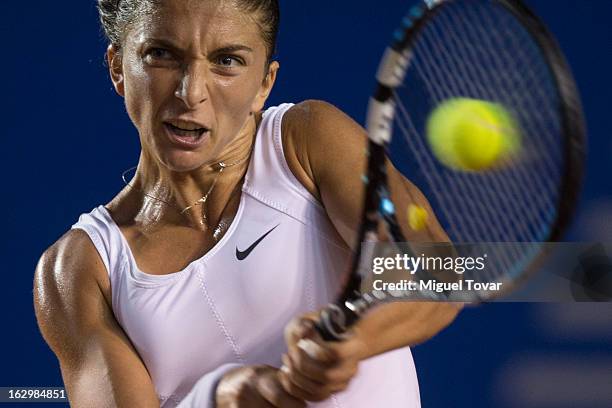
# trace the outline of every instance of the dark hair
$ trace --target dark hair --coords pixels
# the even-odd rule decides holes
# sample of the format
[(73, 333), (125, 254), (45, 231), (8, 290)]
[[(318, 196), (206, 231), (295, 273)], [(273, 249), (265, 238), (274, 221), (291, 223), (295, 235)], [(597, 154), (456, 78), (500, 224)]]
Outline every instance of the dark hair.
[[(109, 42), (120, 49), (130, 26), (142, 16), (154, 11), (156, 3), (161, 0), (97, 0), (97, 6), (102, 27)], [(236, 5), (246, 13), (257, 15), (256, 20), (261, 32), (262, 37), (266, 45), (268, 61), (272, 59), (275, 50), (280, 20), (280, 13), (278, 0), (234, 0)]]

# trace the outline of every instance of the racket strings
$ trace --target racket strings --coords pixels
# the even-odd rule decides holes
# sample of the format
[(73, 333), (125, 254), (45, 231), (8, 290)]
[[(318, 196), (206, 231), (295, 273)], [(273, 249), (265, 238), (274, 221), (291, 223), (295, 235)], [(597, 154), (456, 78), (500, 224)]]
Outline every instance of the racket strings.
[[(460, 56), (459, 58), (455, 58), (455, 60), (459, 60), (459, 61), (467, 59), (465, 56), (461, 55)], [(504, 89), (501, 87), (497, 86), (495, 87), (489, 87), (492, 89)], [(537, 197), (548, 197), (547, 193), (541, 195)], [(514, 102), (513, 105), (518, 106), (520, 102)], [(480, 67), (482, 65), (477, 63), (478, 64), (475, 64), (476, 67)], [(455, 48), (460, 50), (463, 48), (461, 47), (455, 47)], [(478, 81), (471, 81), (474, 83), (481, 83)], [(521, 169), (520, 165), (515, 167), (519, 169), (520, 170)], [(535, 178), (536, 182), (539, 181), (539, 178)], [(517, 189), (514, 189), (514, 193), (517, 193)], [(541, 191), (542, 187), (543, 186), (538, 186)], [(521, 180), (524, 181), (528, 181), (529, 179), (528, 177), (527, 180)], [(473, 88), (470, 92), (474, 92)], [(501, 99), (498, 97), (494, 98), (497, 99)], [(470, 24), (470, 26), (475, 26), (472, 24)], [(475, 60), (475, 62), (480, 62), (477, 60)], [(456, 38), (458, 36), (452, 36)], [(545, 156), (543, 157), (547, 157), (549, 156)], [(472, 60), (474, 60), (473, 57)], [(434, 81), (429, 81), (432, 82)], [(442, 98), (437, 98), (440, 99)]]
[[(397, 124), (404, 135), (408, 135), (412, 134), (416, 136), (415, 138), (405, 137), (413, 151), (421, 150), (412, 143), (419, 140), (419, 135), (406, 109), (399, 98), (395, 95), (396, 109), (399, 109), (400, 116), (395, 115)], [(462, 226), (464, 226), (462, 218), (453, 217), (449, 211), (450, 206), (446, 205), (446, 196), (439, 193), (439, 191), (434, 189), (432, 192), (439, 203), (441, 203), (440, 207), (446, 220), (448, 221), (453, 231), (459, 230), (455, 222), (455, 221), (459, 222)], [(435, 181), (440, 181), (438, 173), (434, 172), (422, 171), (429, 185), (439, 184)], [(428, 166), (423, 163), (423, 160), (429, 159), (427, 154), (415, 155), (417, 159), (420, 167), (425, 170)], [(451, 185), (451, 188), (455, 189), (455, 186)], [(437, 180), (433, 181), (435, 177)]]
[[(540, 52), (536, 45), (525, 30), (521, 31), (516, 30), (516, 35), (507, 36), (508, 47), (514, 51), (513, 55), (504, 54), (507, 58), (497, 63), (496, 68), (510, 67), (505, 70), (506, 75), (500, 78), (509, 77), (508, 84), (518, 83), (523, 79), (526, 88), (530, 89), (538, 94), (537, 101), (552, 101), (549, 95), (555, 95), (556, 91), (552, 82), (550, 70), (546, 64), (533, 64), (534, 59), (542, 59)], [(535, 105), (535, 98), (526, 98), (520, 101), (522, 106), (528, 105), (528, 109), (521, 109), (518, 113), (525, 116), (525, 123), (547, 124), (554, 127), (548, 134), (558, 135), (560, 131), (560, 122), (553, 103)], [(559, 170), (559, 163), (561, 156), (560, 149), (554, 156), (558, 160), (553, 164), (553, 155), (543, 155), (543, 164), (549, 165), (548, 170), (553, 171)], [(494, 24), (489, 13), (483, 13), (481, 17), (491, 25)], [(525, 71), (523, 77), (519, 77), (521, 71), (520, 66), (530, 66), (531, 69)], [(542, 144), (542, 138), (537, 137), (532, 140), (542, 148), (546, 147)], [(553, 139), (548, 141), (553, 143), (550, 147), (558, 146)], [(520, 95), (517, 91), (510, 95)], [(556, 191), (557, 187), (553, 186), (552, 190)], [(514, 98), (515, 104), (519, 101)], [(506, 19), (510, 17), (503, 15)]]
[[(475, 16), (471, 21), (466, 21), (461, 12), (454, 15), (462, 19), (461, 24), (447, 24), (446, 29), (450, 31), (451, 27), (466, 27), (465, 37), (470, 39), (466, 44), (456, 44), (457, 51), (475, 49), (479, 54), (466, 56), (459, 54), (455, 61), (473, 61), (474, 72), (478, 71), (478, 75), (486, 80), (475, 81), (472, 83), (480, 85), (480, 89), (499, 90), (505, 90), (505, 95), (501, 92), (489, 92), (487, 96), (491, 99), (504, 102), (505, 106), (522, 107), (527, 107), (527, 109), (514, 109), (519, 112), (533, 112), (537, 107), (528, 105), (535, 99), (526, 97), (524, 92), (511, 91), (519, 88), (512, 85), (521, 83), (518, 77), (507, 80), (510, 75), (516, 75), (519, 71), (519, 67), (508, 68), (516, 58), (507, 58), (503, 61), (495, 55), (509, 56), (510, 53), (491, 52), (491, 50), (505, 49), (501, 40), (496, 44), (491, 42), (491, 35), (487, 35), (486, 31), (475, 32), (473, 28), (478, 27), (479, 16)], [(484, 70), (483, 65), (478, 61), (491, 61), (493, 66), (489, 71)], [(523, 89), (538, 89), (541, 87), (534, 87), (529, 83), (525, 83)], [(549, 164), (549, 155), (543, 155), (544, 164)], [(485, 50), (479, 38), (488, 43), (488, 47)], [(484, 82), (492, 82), (494, 86), (485, 87)], [(448, 36), (454, 39), (458, 38), (460, 34)], [(556, 191), (554, 187), (549, 186), (549, 192)], [(483, 13), (483, 16), (489, 16), (489, 13)], [(491, 31), (490, 34), (496, 33), (499, 31)], [(514, 39), (518, 36), (507, 36)], [(467, 12), (476, 8), (468, 8)], [(446, 16), (442, 14), (440, 21)], [(536, 178), (537, 183), (542, 179)], [(468, 38), (468, 31), (472, 33)], [(519, 170), (523, 167), (515, 166)], [(521, 49), (516, 47), (511, 50)], [(548, 197), (546, 194), (540, 197)], [(491, 76), (491, 72), (496, 73)], [(540, 184), (539, 188), (544, 188)]]
[[(395, 97), (396, 107), (399, 111), (400, 115), (396, 117), (396, 121), (399, 128), (405, 136), (406, 140), (412, 151), (423, 154), (417, 154), (416, 157), (425, 177), (430, 185), (439, 185), (444, 183), (438, 172), (430, 172), (425, 169), (433, 167), (433, 160), (427, 153), (426, 148), (423, 144), (406, 108), (397, 96)], [(451, 191), (451, 195), (443, 195), (441, 190), (433, 189), (432, 191), (437, 201), (441, 204), (440, 208), (443, 212), (453, 231), (465, 231), (468, 236), (475, 238), (477, 235), (470, 235), (473, 230), (466, 222), (466, 218), (454, 216), (449, 209), (464, 211), (469, 212), (473, 209), (477, 210), (481, 209), (474, 201), (460, 201), (457, 207), (451, 207), (452, 202), (448, 199), (454, 194), (458, 196), (462, 194), (455, 183), (451, 183), (447, 186)], [(460, 223), (460, 228), (456, 225)]]
[[(502, 251), (486, 242), (482, 242), (477, 248), (481, 254), (476, 254), (477, 257), (485, 253), (495, 253), (496, 264), (485, 269), (477, 275), (478, 280), (487, 282), (498, 281), (500, 276), (507, 275), (515, 261), (518, 249), (514, 244), (507, 247)], [(466, 231), (467, 238), (465, 242), (478, 242), (475, 235), (470, 236), (470, 230), (463, 221), (462, 217), (458, 218), (449, 215), (446, 207), (442, 206), (441, 208), (445, 215), (451, 226), (452, 230)], [(398, 98), (396, 102), (401, 116), (397, 118), (397, 124), (405, 134), (416, 131), (406, 109)], [(435, 177), (436, 173), (427, 173), (431, 178), (429, 182)], [(470, 253), (462, 253), (458, 254), (467, 257)], [(471, 273), (467, 272), (465, 277), (469, 278)], [(455, 225), (455, 220), (459, 222), (459, 226)], [(509, 249), (514, 250), (514, 254), (510, 253)], [(467, 248), (470, 252), (475, 248)]]
[[(523, 78), (528, 79), (533, 77), (532, 73), (539, 72), (539, 78), (530, 82), (525, 82), (525, 88), (535, 93), (536, 97), (526, 98), (526, 104), (521, 101), (526, 108), (518, 110), (521, 122), (530, 124), (532, 129), (537, 130), (537, 134), (530, 140), (535, 147), (534, 151), (545, 152), (536, 158), (543, 171), (548, 172), (549, 177), (538, 177), (532, 178), (527, 174), (527, 180), (533, 179), (536, 183), (544, 182), (546, 186), (537, 185), (542, 193), (534, 198), (549, 198), (550, 202), (540, 208), (549, 210), (544, 215), (550, 223), (554, 216), (555, 204), (558, 199), (557, 194), (559, 187), (553, 180), (560, 180), (561, 157), (560, 144), (555, 138), (560, 132), (560, 122), (553, 112), (553, 101), (557, 100), (554, 86), (551, 79), (551, 74), (546, 64), (534, 64), (533, 62), (538, 59), (542, 60), (539, 50), (533, 40), (527, 37), (528, 33), (524, 31), (517, 31), (516, 35), (508, 36), (514, 55), (505, 54), (507, 57), (503, 64), (511, 68), (506, 70), (510, 84), (520, 83), (522, 78), (518, 76), (520, 67), (528, 66), (533, 69), (524, 70)], [(490, 18), (488, 14), (484, 13), (485, 19)], [(518, 106), (519, 101), (512, 101)], [(525, 169), (521, 165), (518, 169)]]
[[(501, 221), (503, 224), (501, 229), (491, 231), (499, 233), (495, 236), (491, 236), (489, 240), (499, 240), (509, 235), (502, 230), (508, 231), (512, 230), (510, 222), (505, 218), (494, 217), (496, 208), (489, 194), (485, 194), (483, 200), (474, 200), (474, 196), (484, 196), (475, 190), (476, 186), (472, 182), (464, 181), (465, 176), (460, 174), (459, 176), (454, 174), (451, 176), (455, 178), (459, 187), (452, 190), (452, 195), (458, 198), (459, 205), (465, 207), (465, 203), (469, 203), (473, 211), (470, 212), (471, 216), (469, 219), (480, 221), (484, 219), (491, 219), (497, 222)], [(463, 238), (476, 242), (482, 239), (482, 231), (488, 226), (483, 223), (471, 226), (469, 235)], [(437, 103), (445, 99), (432, 83), (422, 71), (417, 68), (427, 84), (431, 94), (438, 95)], [(419, 137), (410, 137), (409, 140), (416, 139), (419, 143), (419, 150), (423, 153), (423, 157), (431, 158), (427, 153), (427, 148)], [(434, 168), (433, 159), (428, 162), (428, 167)], [(454, 186), (454, 179), (447, 184)], [(489, 230), (491, 230), (491, 225), (489, 225)], [(482, 217), (483, 213), (487, 216)]]
[[(537, 51), (532, 49), (535, 45), (527, 33), (520, 30), (509, 28), (503, 31), (499, 29), (486, 31), (482, 29), (483, 24), (478, 24), (479, 21), (487, 21), (489, 27), (498, 27), (504, 24), (499, 21), (510, 18), (506, 13), (498, 13), (496, 22), (492, 21), (491, 13), (485, 13), (476, 14), (477, 7), (469, 7), (464, 9), (465, 13), (470, 15), (471, 19), (467, 22), (463, 12), (454, 15), (462, 20), (462, 24), (455, 24), (454, 27), (466, 27), (464, 35), (470, 33), (470, 41), (463, 46), (468, 50), (477, 46), (478, 51), (482, 58), (474, 59), (475, 62), (486, 61), (492, 62), (494, 75), (487, 75), (487, 71), (483, 69), (483, 64), (475, 64), (476, 69), (489, 80), (497, 81), (496, 86), (489, 89), (504, 89), (504, 93), (498, 93), (496, 97), (509, 101), (511, 105), (517, 108), (526, 107), (526, 109), (514, 109), (520, 114), (528, 114), (531, 123), (538, 122), (537, 118), (542, 118), (543, 108), (550, 108), (552, 104), (534, 105), (535, 101), (545, 101), (551, 98), (542, 92), (543, 87), (550, 88), (550, 80), (542, 82), (542, 78), (550, 78), (550, 72), (542, 72), (541, 68), (547, 66), (543, 64), (532, 64), (538, 56)], [(544, 112), (548, 114), (546, 121), (557, 122), (555, 114), (551, 115), (552, 109), (545, 109)], [(529, 97), (528, 93), (524, 92), (525, 88), (539, 93), (537, 98)], [(524, 57), (519, 60), (516, 56), (524, 56), (528, 47), (533, 57)], [(492, 43), (492, 34), (495, 34), (496, 42)], [(476, 27), (481, 27), (480, 33), (475, 31)], [(513, 52), (499, 52), (505, 49), (511, 50)], [(500, 36), (500, 31), (505, 34), (504, 38)], [(534, 142), (538, 142), (541, 138), (535, 138)], [(543, 156), (546, 161), (551, 156)], [(522, 84), (521, 88), (516, 87), (516, 84)], [(538, 78), (533, 78), (536, 71)], [(482, 46), (486, 42), (487, 48)], [(521, 66), (530, 68), (525, 70)], [(452, 24), (446, 27), (453, 28)], [(537, 116), (532, 113), (537, 111)]]
[[(490, 3), (470, 2), (469, 6), (446, 6), (424, 29), (415, 40), (411, 65), (404, 88), (396, 92), (397, 130), (402, 133), (411, 157), (416, 160), (428, 191), (453, 242), (527, 242), (544, 240), (555, 215), (562, 169), (562, 155), (560, 139), (561, 125), (557, 112), (558, 96), (548, 67), (531, 35), (507, 11)], [(400, 91), (415, 92), (411, 86), (414, 81), (418, 82), (427, 100), (431, 103), (430, 110), (448, 98), (467, 97), (498, 102), (510, 109), (520, 124), (523, 135), (523, 154), (508, 159), (504, 167), (481, 173), (460, 172), (444, 168), (431, 153), (424, 137), (424, 119), (429, 112), (416, 113), (413, 104)], [(491, 273), (492, 277), (518, 262), (527, 252), (519, 245), (512, 245), (501, 255), (498, 266)]]
[[(463, 242), (479, 242), (478, 229), (474, 228), (473, 224), (466, 223), (467, 217), (457, 217), (454, 211), (457, 211), (457, 206), (453, 207), (442, 204), (447, 196), (440, 194), (434, 188), (433, 192), (446, 220), (450, 226), (450, 231), (447, 230), (451, 236), (462, 232)], [(396, 101), (401, 116), (397, 117), (397, 123), (404, 134), (416, 131), (406, 109), (398, 98)], [(508, 266), (512, 264), (512, 259), (519, 255), (516, 253), (511, 253), (505, 252), (500, 254), (496, 254), (496, 259), (504, 266)], [(428, 179), (429, 184), (440, 184), (442, 183), (438, 173), (426, 171), (424, 173)], [(406, 138), (414, 151), (425, 150), (424, 146), (419, 147), (409, 141), (421, 141), (418, 137)], [(452, 193), (461, 194), (459, 190), (465, 187), (461, 182), (459, 187), (453, 183), (448, 183)], [(497, 268), (486, 268), (488, 278), (501, 275)], [(479, 247), (485, 252), (494, 252), (487, 242), (483, 242)], [(428, 165), (419, 160), (419, 165), (425, 167)], [(474, 204), (473, 200), (466, 200), (467, 203)], [(429, 155), (425, 154), (421, 158), (429, 158)], [(456, 221), (461, 225), (457, 227)], [(455, 238), (452, 242), (458, 242)], [(478, 209), (484, 208), (479, 205)], [(493, 242), (497, 240), (489, 240)], [(455, 206), (455, 203), (450, 204)]]
[[(504, 102), (505, 106), (519, 107), (525, 106), (534, 99), (526, 96), (525, 92), (517, 92), (514, 84), (520, 83), (519, 78), (507, 79), (510, 74), (515, 75), (518, 71), (518, 67), (508, 68), (515, 58), (507, 58), (503, 61), (494, 55), (510, 56), (510, 53), (491, 53), (491, 50), (506, 49), (514, 50), (517, 48), (509, 48), (501, 38), (494, 44), (491, 39), (493, 37), (483, 30), (477, 31), (475, 27), (483, 27), (477, 22), (483, 20), (484, 15), (490, 18), (489, 13), (482, 13), (482, 15), (474, 15), (471, 20), (467, 20), (463, 13), (457, 13), (453, 15), (461, 22), (453, 24), (448, 14), (444, 14), (440, 16), (439, 22), (445, 25), (444, 30), (451, 33), (452, 27), (467, 28), (464, 32), (457, 35), (448, 35), (453, 41), (461, 36), (467, 39), (464, 45), (456, 43), (453, 49), (458, 50), (456, 61), (472, 61), (474, 66), (473, 72), (482, 80), (473, 80), (472, 84), (477, 86), (480, 91), (492, 100)], [(521, 186), (517, 185), (516, 179), (512, 177), (508, 178), (499, 177), (494, 180), (508, 180), (511, 184), (511, 195), (519, 193), (524, 183), (528, 183), (530, 179), (523, 166), (517, 165), (516, 161), (511, 160), (510, 167), (517, 170), (517, 175), (521, 177)], [(540, 190), (548, 189), (547, 194), (537, 195), (536, 200), (549, 198), (551, 193), (557, 190), (554, 186), (549, 185), (543, 186), (540, 178), (535, 178), (536, 188)], [(487, 60), (492, 62), (492, 68), (488, 71), (484, 70), (484, 65), (477, 62)], [(534, 87), (529, 83), (525, 83), (524, 89), (539, 89), (539, 87)], [(539, 208), (546, 204), (539, 201), (530, 210)], [(534, 109), (528, 105), (527, 109), (514, 109), (528, 112)], [(487, 89), (492, 90), (503, 90), (506, 92), (486, 92)], [(544, 154), (545, 164), (549, 163), (549, 156)], [(472, 12), (477, 8), (467, 8), (466, 13)], [(489, 31), (489, 34), (499, 33), (499, 30)], [(486, 87), (484, 83), (492, 83), (493, 86)], [(522, 237), (527, 238), (533, 235), (529, 233)], [(464, 50), (468, 51), (467, 55), (460, 52)], [(513, 38), (519, 37), (516, 35), (506, 37)], [(530, 225), (524, 221), (523, 226)], [(481, 44), (488, 43), (486, 48)], [(499, 22), (496, 26), (500, 26)]]
[[(522, 254), (515, 249), (511, 255), (509, 251), (502, 255), (505, 255), (501, 266), (508, 266), (512, 264), (512, 259), (516, 259)], [(508, 231), (512, 231), (512, 227), (509, 222), (508, 218), (504, 217), (498, 217), (494, 218), (490, 217), (484, 217), (489, 219), (506, 221), (503, 226), (503, 230)], [(496, 208), (490, 204), (492, 204), (490, 200), (482, 201), (484, 207), (489, 209)], [(482, 219), (483, 210), (479, 210), (475, 215), (479, 218), (476, 219)], [(474, 193), (473, 189), (466, 189), (464, 184), (461, 188), (467, 191), (473, 195)], [(497, 275), (497, 272), (490, 268), (491, 274), (493, 275)], [(478, 94), (474, 89), (470, 89), (473, 94)], [(513, 184), (512, 189), (515, 193), (517, 189)], [(500, 254), (497, 254), (497, 259), (500, 259)], [(477, 241), (477, 239), (470, 238), (470, 240)], [(507, 208), (502, 208), (503, 211), (507, 211)], [(495, 186), (498, 191), (500, 186)], [(527, 224), (523, 223), (520, 225), (524, 226)], [(527, 231), (523, 227), (523, 232)], [(528, 237), (528, 233), (523, 235)], [(497, 181), (497, 177), (493, 180)], [(485, 197), (489, 197), (489, 195), (485, 195)], [(507, 233), (505, 237), (503, 237), (507, 239)], [(524, 218), (519, 218), (520, 221)], [(483, 234), (480, 232), (480, 237)], [(474, 82), (477, 84), (480, 82)], [(502, 232), (501, 235), (504, 235)], [(430, 89), (434, 87), (430, 87)]]
[[(450, 85), (455, 96), (464, 93), (466, 88), (471, 95), (485, 95), (484, 97), (490, 99), (494, 98), (493, 94), (487, 92), (481, 81), (477, 81), (470, 78), (470, 71), (454, 65), (454, 61), (463, 61), (467, 58), (459, 58), (447, 59), (448, 66), (452, 66), (454, 70), (461, 71), (456, 75), (451, 78), (469, 78), (465, 85), (454, 82)], [(435, 86), (434, 82), (427, 79), (424, 70), (420, 70), (417, 65), (418, 70), (428, 87), (431, 95), (437, 96), (436, 103), (439, 103), (446, 98), (442, 89)], [(490, 216), (495, 211), (495, 207), (490, 199), (489, 194), (485, 194), (485, 200), (479, 201), (478, 211), (472, 214), (477, 216), (487, 212)], [(478, 193), (474, 189), (473, 183), (462, 183), (460, 191), (464, 191), (471, 196)], [(503, 224), (502, 230), (508, 231), (512, 230), (511, 226), (507, 219), (488, 216), (484, 219), (492, 219), (501, 220)], [(475, 236), (477, 237), (485, 226), (480, 224), (477, 228)], [(449, 55), (450, 51), (446, 49), (438, 50), (441, 55)], [(434, 41), (432, 45), (436, 48), (436, 44), (446, 44), (442, 41)], [(499, 232), (499, 238), (507, 236), (507, 233)], [(459, 181), (463, 181), (463, 177), (459, 177)], [(478, 216), (477, 220), (483, 219)], [(500, 204), (504, 205), (505, 201)], [(470, 202), (474, 200), (466, 200)]]

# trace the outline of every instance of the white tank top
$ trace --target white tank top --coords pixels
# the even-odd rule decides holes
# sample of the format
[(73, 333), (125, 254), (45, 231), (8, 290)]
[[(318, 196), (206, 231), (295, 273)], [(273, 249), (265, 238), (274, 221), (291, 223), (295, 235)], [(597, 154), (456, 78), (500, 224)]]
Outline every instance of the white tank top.
[[(266, 110), (257, 133), (252, 158), (246, 175), (236, 216), (227, 232), (211, 250), (179, 272), (166, 275), (150, 275), (139, 270), (126, 240), (103, 205), (84, 215), (71, 227), (84, 230), (91, 239), (108, 270), (112, 294), (112, 308), (116, 319), (130, 339), (148, 369), (162, 407), (175, 407), (202, 376), (224, 364), (235, 363), (246, 365), (265, 364), (279, 367), (281, 355), (286, 351), (283, 335), (284, 328), (293, 317), (318, 309), (334, 299), (339, 290), (341, 277), (350, 256), (322, 207), (292, 174), (284, 157), (281, 135), (282, 115), (293, 105), (284, 104)], [(417, 378), (410, 350), (406, 347), (361, 362), (358, 373), (347, 390), (311, 407), (395, 407), (410, 408), (420, 406)]]

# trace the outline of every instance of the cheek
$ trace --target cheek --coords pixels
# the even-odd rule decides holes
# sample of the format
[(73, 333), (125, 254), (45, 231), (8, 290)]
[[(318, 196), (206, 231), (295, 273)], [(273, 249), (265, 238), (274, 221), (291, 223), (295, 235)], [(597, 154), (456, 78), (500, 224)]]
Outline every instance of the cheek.
[(124, 75), (125, 101), (126, 109), (132, 121), (138, 127), (142, 113), (142, 107), (138, 102), (147, 88), (145, 83), (146, 79), (142, 71), (133, 60), (133, 57), (124, 61), (123, 69)]
[(126, 75), (125, 82), (125, 99), (126, 109), (131, 120), (138, 132), (141, 148), (159, 160), (164, 161), (158, 155), (163, 148), (160, 144), (161, 139), (160, 134), (160, 125), (157, 119), (167, 97), (167, 91), (169, 79), (161, 75), (143, 70), (132, 70)]
[(214, 86), (215, 94), (210, 96), (214, 109), (218, 116), (217, 119), (220, 125), (226, 127), (228, 123), (233, 123), (234, 132), (238, 132), (249, 116), (253, 102), (259, 90), (258, 82), (258, 78), (236, 78), (229, 79), (217, 79)]
[(132, 121), (141, 133), (149, 131), (152, 124), (160, 109), (167, 97), (169, 86), (169, 79), (151, 72), (136, 68), (126, 71), (125, 80), (125, 102), (127, 111)]

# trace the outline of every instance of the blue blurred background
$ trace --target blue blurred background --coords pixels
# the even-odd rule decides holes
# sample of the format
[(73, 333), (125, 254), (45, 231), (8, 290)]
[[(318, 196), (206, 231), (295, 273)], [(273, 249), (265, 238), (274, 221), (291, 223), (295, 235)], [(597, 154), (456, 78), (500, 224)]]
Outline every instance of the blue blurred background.
[[(0, 2), (3, 59), (2, 136), (6, 149), (0, 168), (3, 175), (1, 205), (5, 226), (0, 248), (3, 291), (0, 301), (0, 314), (3, 325), (0, 353), (0, 386), (50, 386), (62, 384), (57, 362), (38, 333), (32, 306), (32, 276), (39, 254), (67, 230), (80, 214), (108, 201), (122, 186), (121, 172), (137, 163), (139, 145), (120, 98), (114, 94), (103, 60), (106, 43), (102, 39), (93, 0), (35, 1), (26, 2), (8, 1)], [(450, 328), (428, 343), (414, 348), (421, 386), (423, 407), (612, 407), (612, 309), (609, 304), (496, 304), (466, 310)], [(318, 0), (302, 1), (281, 0), (283, 19), (278, 54), (282, 69), (270, 103), (294, 102), (313, 97), (333, 102), (362, 124), (377, 62), (395, 25), (411, 1)], [(612, 36), (609, 20), (612, 10), (612, 0), (529, 0), (529, 4), (542, 16), (561, 43), (580, 86), (589, 129), (589, 157), (587, 178), (579, 213), (569, 240), (612, 242), (612, 144), (609, 109), (612, 93), (610, 84)]]

